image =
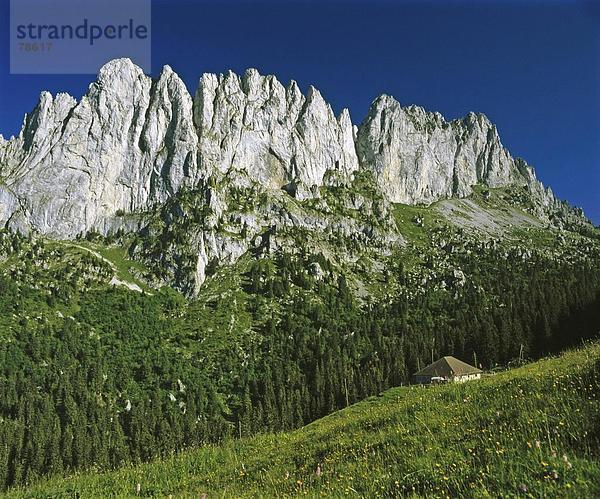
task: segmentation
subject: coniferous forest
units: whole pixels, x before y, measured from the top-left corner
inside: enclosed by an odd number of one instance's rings
[[[76,248],[2,232],[0,242],[5,260],[19,260],[0,276],[0,486],[31,483],[40,476],[82,469],[108,469],[124,463],[144,461],[188,447],[254,433],[295,428],[392,386],[410,382],[412,374],[435,358],[450,354],[488,369],[539,357],[597,335],[600,322],[600,271],[596,244],[552,244],[543,249],[470,240],[458,231],[428,253],[410,245],[389,257],[385,271],[378,275],[377,288],[387,292],[377,298],[355,293],[356,272],[341,269],[320,253],[300,251],[292,255],[282,251],[261,258],[243,257],[236,265],[218,269],[192,302],[169,288],[142,293],[100,282],[109,270],[106,263]],[[546,249],[563,247],[561,259]]]

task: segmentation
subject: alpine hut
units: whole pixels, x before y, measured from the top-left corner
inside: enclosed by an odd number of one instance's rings
[[[480,369],[470,365],[451,356],[446,356],[429,365],[415,374],[415,382],[421,384],[426,384],[440,382],[462,382],[480,378],[482,373]]]

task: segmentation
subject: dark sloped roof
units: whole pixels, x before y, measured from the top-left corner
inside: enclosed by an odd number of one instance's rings
[[[481,373],[482,371],[474,367],[451,356],[446,356],[429,365],[414,375],[418,376],[433,376],[448,377],[460,375],[464,375]]]

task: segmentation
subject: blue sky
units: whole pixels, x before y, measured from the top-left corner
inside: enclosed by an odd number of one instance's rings
[[[516,156],[522,157],[535,167],[539,178],[552,187],[558,196],[584,208],[587,215],[600,225],[600,1],[490,1],[470,2],[425,0],[420,2],[386,1],[336,1],[262,2],[223,0],[216,2],[195,2],[191,0],[154,0],[152,12],[152,69],[155,76],[166,63],[181,75],[192,93],[202,72],[242,71],[253,66],[286,82],[293,78],[304,88],[313,83],[337,111],[349,107],[354,123],[362,121],[372,100],[381,92],[393,95],[403,104],[417,104],[439,112],[450,119],[463,116],[470,111],[485,112],[498,127],[504,145]],[[0,52],[0,133],[9,136],[18,131],[24,114],[33,108],[41,90],[66,91],[79,98],[93,79],[91,75],[10,75],[7,49]],[[0,27],[4,48],[8,41],[8,1],[2,0]]]

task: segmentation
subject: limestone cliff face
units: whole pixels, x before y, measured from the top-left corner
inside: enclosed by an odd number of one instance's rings
[[[259,184],[268,189],[286,188],[300,199],[313,196],[328,172],[335,182],[346,182],[358,167],[351,120],[346,110],[337,118],[317,90],[311,87],[305,97],[293,81],[286,89],[272,76],[261,76],[251,69],[241,78],[232,73],[219,76],[207,74],[202,77],[194,102],[181,80],[169,67],[165,67],[157,81],[153,81],[128,59],[119,59],[106,64],[79,103],[64,93],[53,98],[48,92],[42,93],[38,105],[26,119],[19,136],[9,141],[0,140],[0,201],[0,223],[25,231],[31,229],[56,237],[71,237],[91,229],[104,232],[114,225],[109,222],[116,213],[141,211],[163,201],[183,185],[194,186],[201,177],[227,178],[231,185]]]
[[[493,188],[526,181],[516,166],[515,161],[501,144],[496,128],[484,115],[471,113],[461,120],[448,122],[438,113],[429,113],[419,107],[414,106],[403,108],[394,98],[383,95],[373,103],[367,117],[359,128],[357,145],[361,164],[372,168],[382,192],[393,202],[409,204],[433,202],[441,198],[469,196],[475,184],[484,184]]]
[[[9,215],[8,224],[22,230],[31,229],[56,237],[72,237],[93,228],[104,232],[106,222],[119,210],[131,212],[146,209],[150,204],[162,201],[187,181],[192,182],[196,169],[197,136],[193,127],[191,98],[182,81],[166,66],[156,83],[143,74],[142,70],[126,59],[111,61],[102,68],[97,79],[79,103],[68,95],[60,94],[53,99],[49,93],[43,92],[35,109],[26,118],[19,136],[0,147],[4,165],[0,172],[3,179],[2,196],[18,200],[18,210]]]
[[[314,196],[316,187],[323,185],[325,176],[328,172],[343,181],[349,179],[352,172],[359,168],[354,145],[352,125],[348,111],[344,110],[338,119],[317,90],[310,86],[306,98],[293,80],[286,88],[274,76],[262,76],[251,68],[241,78],[230,72],[225,75],[204,74],[195,96],[194,117],[200,142],[199,147],[200,168],[206,174],[216,173],[220,176],[227,176],[230,183],[246,185],[254,181],[271,190],[284,187],[301,199]]]
[[[51,95],[45,91],[32,113],[26,116],[20,135],[7,141],[0,137],[0,224],[22,231],[31,230],[54,237],[69,238],[93,229],[105,233],[119,224],[120,213],[142,212],[165,201],[184,186],[194,188],[202,180],[237,188],[284,189],[299,200],[319,197],[319,186],[347,184],[358,170],[371,170],[384,197],[390,202],[429,203],[442,198],[468,196],[476,183],[494,187],[517,183],[527,185],[539,201],[540,211],[557,203],[551,191],[540,184],[524,161],[513,159],[501,143],[495,128],[485,116],[471,113],[465,119],[448,122],[438,113],[429,113],[418,107],[403,107],[388,95],[377,98],[357,132],[346,109],[337,117],[318,91],[311,87],[304,96],[294,81],[285,87],[274,78],[249,69],[241,78],[230,72],[224,75],[204,74],[193,99],[182,81],[167,65],[155,82],[128,59],[117,59],[105,65],[80,102],[65,94]],[[219,210],[228,209],[223,200]]]

